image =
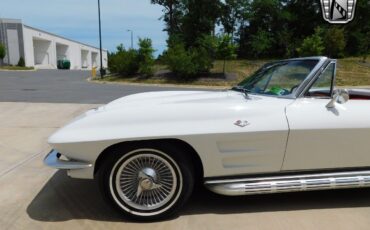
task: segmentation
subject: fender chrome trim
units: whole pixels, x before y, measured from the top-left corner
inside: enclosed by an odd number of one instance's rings
[[[72,160],[61,160],[60,158],[62,155],[55,150],[51,150],[51,152],[46,156],[44,160],[44,164],[50,167],[58,169],[74,170],[79,169],[83,169],[92,167],[92,164],[85,162],[76,161]]]
[[[209,180],[205,182],[205,186],[210,190],[218,194],[230,196],[261,194],[272,193],[295,192],[303,191],[324,190],[349,188],[370,187],[370,170],[364,171],[353,171],[333,173],[326,173],[306,174],[287,176],[258,177],[252,178],[229,180]]]

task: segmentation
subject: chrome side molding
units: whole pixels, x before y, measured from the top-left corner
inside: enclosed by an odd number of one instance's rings
[[[218,194],[230,196],[261,194],[272,193],[295,192],[303,191],[324,190],[349,188],[366,187],[370,187],[370,170],[364,171],[354,171],[331,173],[324,173],[306,174],[286,176],[259,177],[242,179],[228,180],[209,180],[205,182],[205,186],[210,190]]]

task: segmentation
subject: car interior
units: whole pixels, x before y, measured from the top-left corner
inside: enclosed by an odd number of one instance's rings
[[[370,90],[353,89],[351,89],[350,91],[349,89],[350,99],[355,100],[370,100]]]
[[[350,96],[350,100],[370,100],[370,90],[358,89],[349,89],[348,91]],[[322,89],[320,90],[309,90],[306,94],[305,96],[308,97],[328,98],[330,98],[330,90],[326,89]]]

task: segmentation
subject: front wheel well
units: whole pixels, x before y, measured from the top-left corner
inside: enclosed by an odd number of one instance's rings
[[[155,140],[131,141],[121,142],[108,147],[100,154],[95,163],[94,172],[95,177],[104,161],[109,158],[111,152],[120,149],[130,146],[145,147],[165,145],[170,145],[180,149],[185,153],[187,153],[186,157],[187,155],[193,164],[194,162],[194,170],[195,180],[197,185],[203,183],[203,178],[204,174],[203,169],[203,165],[199,155],[191,145],[184,141],[177,139],[159,139]]]

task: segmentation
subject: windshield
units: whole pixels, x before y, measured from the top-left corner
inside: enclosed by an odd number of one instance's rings
[[[247,78],[232,89],[239,90],[248,93],[260,94],[265,95],[286,96],[292,94],[294,91],[310,73],[317,64],[319,60],[293,60],[289,61],[286,61],[270,63],[265,65],[251,76]]]

